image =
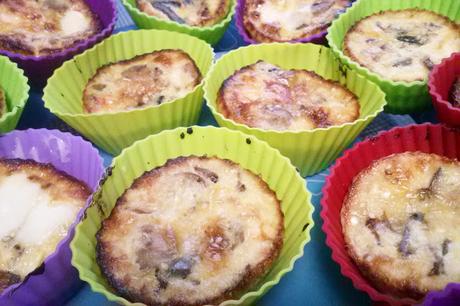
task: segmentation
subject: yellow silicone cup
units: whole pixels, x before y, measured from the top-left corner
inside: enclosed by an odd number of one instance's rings
[[[96,233],[100,229],[102,221],[109,216],[117,200],[136,178],[145,172],[165,164],[167,160],[182,156],[214,156],[232,161],[260,176],[276,194],[281,203],[285,227],[284,244],[279,257],[274,263],[269,272],[248,292],[239,299],[226,301],[220,305],[250,305],[278,283],[283,275],[293,269],[294,262],[303,255],[304,246],[310,239],[310,231],[314,224],[312,217],[314,208],[311,202],[311,194],[306,190],[305,182],[286,158],[281,155],[279,151],[252,136],[223,128],[209,127],[189,127],[166,131],[137,142],[114,159],[106,179],[95,194],[93,200],[82,221],[76,228],[75,237],[71,243],[72,257],[72,264],[78,269],[81,279],[89,283],[93,291],[101,293],[110,300],[125,305],[136,305],[117,295],[111,288],[102,274],[96,260]]]
[[[135,23],[139,28],[150,29],[159,29],[173,31],[188,34],[204,40],[212,45],[217,44],[224,34],[230,23],[235,12],[236,0],[230,0],[230,7],[227,15],[224,19],[212,26],[206,27],[202,27],[190,26],[186,24],[182,24],[172,21],[158,18],[147,14],[139,10],[136,5],[136,0],[122,0],[122,2]]]
[[[5,133],[14,130],[20,118],[28,98],[29,88],[28,81],[22,69],[18,68],[17,64],[11,61],[5,56],[0,56],[0,86],[3,91],[6,104],[6,111],[0,118],[0,133]]]
[[[456,0],[358,0],[345,13],[340,15],[332,24],[328,31],[327,39],[330,47],[343,64],[359,73],[379,85],[386,95],[388,104],[384,110],[392,113],[403,114],[421,111],[430,106],[431,102],[427,87],[427,81],[404,82],[400,81],[396,82],[382,77],[357,63],[343,53],[342,48],[344,38],[349,29],[358,21],[372,14],[387,10],[397,10],[401,9],[414,8],[430,10],[447,17],[456,22],[460,22],[460,1]]]
[[[121,33],[111,37],[82,54],[68,61],[53,74],[44,90],[45,107],[94,143],[108,152],[115,155],[135,141],[166,129],[192,125],[197,123],[202,106],[203,99],[202,82],[184,97],[155,106],[121,112],[85,114],[82,110],[82,96],[84,88],[99,67],[115,62],[132,58],[139,55],[163,49],[180,49],[188,53],[195,62],[203,77],[205,76],[211,66],[214,54],[210,46],[206,42],[191,36],[179,33],[157,30],[139,30]]]
[[[234,50],[221,57],[211,69],[205,80],[204,90],[207,103],[219,125],[232,129],[236,129],[248,134],[252,134],[262,140],[266,141],[272,146],[280,150],[282,154],[290,158],[292,163],[299,169],[302,176],[315,174],[328,166],[383,109],[385,103],[385,95],[377,85],[361,76],[355,72],[345,68],[339,62],[329,48],[313,44],[300,44],[273,43],[253,45]],[[300,131],[287,131],[265,130],[258,128],[254,128],[229,120],[216,110],[216,97],[223,82],[237,70],[259,60],[263,60],[279,66],[285,69],[304,69],[313,71],[325,78],[337,81],[344,85],[358,97],[360,105],[360,117],[353,122],[331,127]]]

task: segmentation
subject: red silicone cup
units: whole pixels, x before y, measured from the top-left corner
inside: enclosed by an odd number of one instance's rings
[[[438,119],[442,122],[455,127],[460,127],[460,107],[454,107],[449,101],[449,97],[452,86],[457,77],[460,77],[460,53],[453,53],[450,57],[443,60],[440,64],[436,65],[430,74],[428,82],[429,93],[431,94],[433,104],[436,110]]]
[[[460,160],[460,131],[443,125],[423,124],[395,128],[380,133],[376,136],[359,143],[345,152],[343,156],[339,158],[331,169],[330,175],[327,177],[323,192],[321,217],[323,221],[322,228],[326,235],[326,243],[332,251],[332,259],[339,264],[342,274],[351,279],[355,288],[366,292],[374,302],[385,302],[391,305],[405,305],[420,302],[407,298],[402,299],[379,291],[364,277],[347,253],[342,230],[340,214],[344,199],[354,178],[361,171],[368,167],[372,162],[392,154],[410,151],[419,151],[427,153],[433,153],[450,158],[456,158]]]

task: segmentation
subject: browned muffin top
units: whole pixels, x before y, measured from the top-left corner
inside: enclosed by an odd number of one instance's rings
[[[0,49],[22,54],[38,56],[51,54],[73,46],[77,43],[90,37],[98,32],[102,27],[99,19],[90,9],[84,0],[2,0],[0,3]]]
[[[320,33],[325,30],[339,13],[343,11],[350,4],[350,0],[246,0],[244,9],[243,22],[246,31],[251,38],[259,42],[288,41],[304,38]]]
[[[54,252],[58,243],[65,237],[70,226],[74,221],[79,210],[84,206],[91,191],[85,184],[47,164],[41,164],[30,160],[2,159],[0,163],[0,292],[9,286],[22,280],[28,274],[40,266],[47,256]]]
[[[151,305],[194,305],[217,304],[226,299],[237,298],[267,272],[279,253],[283,243],[283,217],[277,197],[259,177],[228,160],[190,156],[170,160],[163,166],[147,172],[134,181],[132,185],[119,199],[109,218],[105,220],[98,234],[97,257],[103,272],[111,284],[119,293],[133,302],[141,302]]]
[[[399,297],[422,298],[429,290],[442,290],[449,282],[460,282],[460,268],[457,261],[460,256],[460,233],[458,229],[460,210],[460,162],[436,155],[418,152],[407,152],[389,156],[374,162],[357,176],[353,182],[341,212],[343,233],[349,253],[362,272],[383,292],[392,294]]]
[[[325,79],[313,72],[305,70],[285,70],[264,61],[260,61],[242,68],[225,80],[219,92],[217,100],[218,111],[228,118],[251,127],[273,130],[286,131],[296,131],[327,127],[353,121],[359,117],[359,103],[356,96],[345,87],[336,82]]]
[[[218,23],[227,16],[230,9],[230,0],[135,0],[139,9],[149,15],[162,19],[169,20],[182,24],[186,24],[192,26],[204,27],[211,26]]]
[[[122,111],[162,104],[185,96],[192,91],[201,81],[201,74],[192,58],[182,50],[172,50],[166,49],[138,56],[131,59],[107,65],[98,69],[96,73],[88,82],[83,92],[83,110],[88,113],[107,112],[113,112]]]

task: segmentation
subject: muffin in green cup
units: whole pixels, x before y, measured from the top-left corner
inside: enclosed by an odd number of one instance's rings
[[[385,92],[388,103],[384,110],[393,113],[402,114],[416,112],[424,110],[430,105],[430,97],[428,93],[427,84],[428,72],[426,79],[408,82],[404,81],[395,81],[378,74],[361,65],[344,54],[343,46],[345,37],[349,31],[359,21],[368,16],[382,12],[409,9],[425,10],[433,12],[446,17],[451,21],[455,23],[460,22],[460,2],[453,0],[410,0],[406,1],[390,0],[383,1],[358,1],[337,19],[333,22],[328,32],[327,39],[330,47],[343,64],[359,73],[365,77],[379,85],[381,89]]]
[[[206,101],[219,125],[227,128],[239,130],[245,133],[253,135],[267,142],[289,158],[294,166],[298,168],[302,176],[311,175],[325,169],[357,136],[383,109],[385,103],[385,95],[377,85],[361,76],[357,73],[344,68],[336,58],[329,48],[313,44],[293,44],[273,43],[247,46],[230,52],[220,58],[212,68],[206,77],[204,88]],[[312,71],[325,79],[335,81],[341,84],[357,97],[359,104],[359,117],[352,122],[307,130],[290,130],[284,131],[251,127],[231,120],[218,111],[217,102],[219,91],[225,80],[241,68],[261,60],[285,69],[299,69]]]
[[[224,34],[230,23],[235,12],[236,0],[230,0],[226,16],[215,24],[204,26],[191,26],[184,22],[179,22],[168,19],[159,18],[148,14],[138,8],[136,0],[121,0],[124,6],[137,26],[144,29],[159,29],[173,31],[188,34],[200,38],[213,45],[218,43]],[[170,11],[170,9],[166,8]]]
[[[213,52],[210,46],[203,41],[191,36],[179,33],[159,30],[140,30],[121,33],[113,36],[80,55],[67,62],[57,70],[49,80],[44,92],[45,107],[72,127],[100,147],[112,154],[117,154],[123,149],[137,140],[165,129],[170,129],[180,126],[194,125],[198,120],[203,101],[202,81],[191,91],[184,96],[172,101],[165,101],[159,105],[154,105],[122,111],[86,113],[83,110],[83,92],[88,82],[95,74],[98,69],[108,64],[130,59],[140,55],[166,49],[172,49],[184,51],[194,62],[203,79],[211,65],[213,58]]]
[[[292,269],[295,261],[302,256],[304,246],[310,239],[309,233],[313,225],[311,197],[305,186],[305,182],[286,158],[267,144],[252,136],[223,128],[195,126],[166,131],[139,141],[123,151],[119,156],[114,159],[106,180],[102,184],[94,196],[94,200],[82,221],[77,227],[75,237],[71,244],[72,254],[72,264],[78,269],[81,279],[89,283],[93,290],[102,294],[112,301],[125,305],[133,305],[130,301],[119,296],[109,285],[96,260],[96,234],[99,230],[104,219],[110,216],[117,200],[133,182],[137,178],[145,172],[162,166],[169,160],[179,157],[196,156],[216,157],[229,160],[259,176],[276,195],[281,204],[281,209],[284,215],[284,242],[279,256],[273,263],[270,269],[251,289],[235,299],[225,301],[220,305],[248,305],[253,303],[272,287],[278,283],[281,277]]]
[[[24,75],[23,71],[14,63],[5,56],[0,56],[0,129],[0,133],[5,133],[14,130],[20,118],[28,98],[29,87],[27,79]]]

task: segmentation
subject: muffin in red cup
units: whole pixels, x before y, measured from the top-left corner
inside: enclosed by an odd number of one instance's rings
[[[111,34],[114,28],[116,19],[116,9],[114,0],[40,0],[36,1],[16,0],[5,0],[0,2],[0,54],[7,56],[24,70],[26,75],[32,83],[40,86],[45,84],[47,79],[57,67],[67,60],[91,47]]]
[[[451,268],[452,260],[456,255],[458,242],[453,227],[448,225],[454,221],[456,205],[447,205],[443,198],[454,189],[460,191],[460,184],[453,173],[460,173],[460,132],[442,125],[424,124],[397,128],[382,132],[375,137],[359,143],[347,151],[335,163],[323,189],[322,209],[321,214],[324,223],[322,228],[326,235],[326,244],[332,249],[332,259],[340,265],[342,274],[351,279],[356,288],[366,292],[375,302],[383,302],[393,305],[403,305],[420,303],[429,291],[440,290],[450,282],[460,282],[460,274],[456,268]],[[351,224],[360,227],[359,231],[351,230]],[[450,240],[441,235],[454,236]],[[457,201],[458,197],[452,197],[452,201]],[[438,246],[436,238],[441,238]]]
[[[429,76],[428,84],[429,92],[432,98],[432,101],[437,113],[437,118],[442,122],[455,127],[460,127],[460,52],[458,53],[453,53],[450,57],[445,59],[433,69]]]

